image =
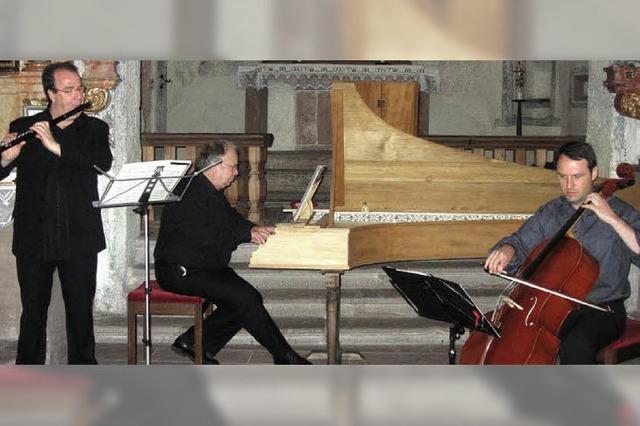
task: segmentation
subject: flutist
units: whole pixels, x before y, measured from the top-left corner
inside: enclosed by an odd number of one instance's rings
[[[29,131],[34,133],[25,140],[3,151],[1,157],[0,178],[5,178],[15,167],[17,175],[13,241],[12,249],[15,256],[22,306],[16,364],[44,364],[46,351],[46,332],[47,312],[51,296],[53,272],[58,271],[65,305],[69,364],[96,364],[93,323],[93,303],[96,287],[97,253],[106,248],[100,213],[90,202],[98,199],[95,165],[106,171],[111,168],[112,158],[109,143],[109,126],[104,122],[81,112],[65,117],[66,113],[79,107],[84,100],[84,88],[77,69],[71,62],[49,64],[42,73],[43,88],[48,101],[48,108],[37,115],[19,118],[10,124],[9,134],[3,139],[3,144],[9,144],[19,135]]]

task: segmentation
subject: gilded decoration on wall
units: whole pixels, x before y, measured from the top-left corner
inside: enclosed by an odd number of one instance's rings
[[[607,74],[607,78],[603,84],[611,93],[616,93],[614,101],[614,107],[620,114],[631,118],[640,119],[640,68],[636,67],[635,63],[623,63],[604,68],[604,70]]]
[[[92,106],[86,110],[89,112],[95,112],[100,111],[106,108],[110,101],[109,91],[102,88],[95,87],[87,90],[85,96],[87,100],[91,102]]]
[[[636,93],[630,93],[626,94],[619,94],[615,96],[614,103],[615,109],[621,114],[636,119],[640,119],[640,94]]]
[[[95,113],[103,110],[108,106],[111,100],[110,91],[114,89],[121,80],[117,72],[117,61],[84,61],[84,70],[82,78],[84,83],[87,88],[85,95],[87,99],[92,102],[92,106],[86,111]]]
[[[111,100],[110,91],[114,89],[121,80],[117,72],[117,61],[83,61],[83,66],[80,67],[83,83],[86,87],[85,98],[93,104],[87,111],[94,113],[101,111],[108,107]],[[9,77],[15,79],[20,91],[27,98],[22,101],[23,109],[27,109],[31,112],[36,111],[39,107],[46,108],[47,102],[46,97],[39,98],[37,92],[41,91],[40,80],[41,74],[44,69],[52,61],[34,60],[25,61],[0,61],[0,76],[5,70],[16,69],[15,76]]]

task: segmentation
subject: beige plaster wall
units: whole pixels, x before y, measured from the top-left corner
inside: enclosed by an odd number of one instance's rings
[[[167,76],[171,80],[167,85],[167,132],[244,132],[245,91],[237,87],[237,70],[239,65],[250,65],[258,62],[222,61],[168,61],[167,66]],[[502,111],[502,61],[428,61],[415,63],[440,69],[441,88],[430,96],[430,134],[515,135],[515,125],[501,125]],[[568,61],[556,61],[554,123],[548,126],[524,126],[524,135],[563,135],[584,134],[586,130],[586,107],[574,107],[569,103],[570,87],[570,73],[580,64]],[[300,143],[290,136],[295,134],[295,96],[281,96],[285,93],[293,93],[293,88],[276,86],[269,86],[269,131],[277,135],[273,149],[293,149]],[[531,97],[551,97],[550,61],[542,61],[535,63],[529,63],[525,95]],[[291,123],[282,127],[282,121]],[[290,132],[285,128],[291,126]]]
[[[424,62],[424,64],[436,65],[440,72],[441,82],[440,90],[430,96],[429,134],[440,134],[507,135],[515,135],[515,126],[507,126],[500,123],[502,116],[501,102],[503,73],[502,68],[502,61],[443,61],[439,62]],[[569,103],[570,75],[574,68],[581,66],[586,67],[586,62],[556,61],[554,105],[553,109],[554,123],[549,126],[524,126],[523,135],[565,135],[586,134],[586,107],[574,107]],[[541,61],[537,63],[527,63],[527,70],[525,86],[525,97],[550,97],[551,74],[549,73],[551,62]]]
[[[237,69],[239,65],[246,65],[250,62],[228,61],[168,61],[167,66],[167,74],[171,82],[167,83],[167,132],[196,132],[229,133],[244,132],[244,119],[245,107],[244,90],[238,88],[237,79]]]
[[[429,125],[429,134],[499,134],[506,133],[509,129],[495,129],[494,122],[499,116],[502,76],[502,66],[500,61],[447,61],[436,63],[440,73],[441,83],[439,92],[430,94]]]

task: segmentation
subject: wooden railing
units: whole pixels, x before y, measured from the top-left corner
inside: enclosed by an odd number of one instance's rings
[[[255,223],[262,223],[265,217],[266,180],[264,171],[267,155],[267,148],[273,144],[273,135],[268,133],[264,134],[251,133],[223,133],[219,134],[205,133],[143,133],[141,136],[143,156],[143,161],[174,159],[195,161],[198,155],[205,145],[218,141],[227,140],[238,146],[239,174],[235,182],[225,190],[225,195],[232,206],[246,218]],[[151,211],[150,220],[155,222],[155,215]]]
[[[521,136],[517,137],[511,136],[452,136],[430,135],[423,138],[447,146],[460,149],[490,158],[514,162],[518,164],[540,167],[550,166],[556,158],[559,147],[568,142],[585,140],[585,136]]]

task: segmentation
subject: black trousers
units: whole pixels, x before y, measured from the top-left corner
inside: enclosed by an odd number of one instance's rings
[[[604,312],[588,307],[582,306],[571,312],[565,321],[560,331],[559,336],[561,343],[559,351],[559,359],[561,364],[595,364],[597,353],[624,333],[626,321],[626,312],[623,301],[618,301],[607,304],[613,311],[612,313]]]
[[[165,290],[180,294],[199,296],[216,305],[216,310],[203,322],[203,342],[204,350],[213,356],[222,349],[234,335],[244,328],[263,346],[271,353],[276,361],[292,350],[277,326],[263,305],[263,300],[259,291],[229,268],[217,271],[198,269],[184,269],[180,265],[155,262],[155,272],[159,285]],[[193,343],[195,331],[192,327],[182,335],[189,343]]]
[[[93,305],[96,287],[97,254],[67,261],[44,261],[24,256],[16,256],[17,273],[20,289],[22,307],[16,364],[44,364],[46,356],[46,337],[47,315],[51,297],[53,274],[57,268],[65,307],[68,356],[68,364],[96,364],[95,353],[95,341],[93,323]]]

